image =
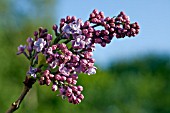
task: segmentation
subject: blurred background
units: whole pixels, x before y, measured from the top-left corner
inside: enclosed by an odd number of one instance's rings
[[[117,15],[120,11],[124,11],[128,15],[129,15],[132,22],[138,21],[141,28],[140,33],[137,37],[131,38],[127,38],[118,40],[114,39],[111,44],[104,48],[97,46],[94,55],[98,69],[96,74],[91,76],[85,75],[80,75],[78,83],[84,86],[84,92],[85,98],[81,104],[77,105],[68,104],[67,100],[63,100],[59,97],[55,96],[58,94],[51,91],[51,87],[44,86],[40,86],[36,83],[24,100],[19,109],[16,113],[76,113],[89,113],[87,112],[96,113],[170,113],[170,43],[169,45],[170,39],[169,35],[170,31],[170,11],[170,0],[145,0],[139,1],[133,0],[129,1],[125,0],[118,1],[108,0],[104,1],[94,0],[88,0],[84,1],[76,0],[72,1],[66,0],[59,1],[55,0],[0,0],[0,77],[0,113],[4,113],[8,108],[19,96],[23,86],[23,82],[28,66],[28,62],[24,56],[16,56],[17,48],[20,44],[25,44],[27,37],[33,36],[33,32],[41,26],[47,28],[51,34],[52,33],[51,26],[59,23],[60,18],[66,17],[68,15],[72,16],[74,15],[84,20],[88,19],[90,12],[95,8],[101,11],[104,11],[106,16],[112,16]]]

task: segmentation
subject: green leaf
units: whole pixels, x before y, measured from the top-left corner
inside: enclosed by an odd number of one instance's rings
[[[36,66],[40,66],[46,64],[46,60],[45,56],[41,53],[39,53],[38,56],[38,65]]]

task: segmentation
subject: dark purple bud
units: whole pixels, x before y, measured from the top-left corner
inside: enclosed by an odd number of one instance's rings
[[[35,38],[37,35],[38,37],[38,32],[36,30],[34,33]]]
[[[101,45],[103,47],[107,46],[106,45],[106,42],[102,42]]]
[[[76,94],[79,95],[81,94],[81,91],[77,91]]]
[[[65,76],[61,76],[61,81],[65,81],[66,79],[66,77]]]
[[[110,27],[114,28],[115,27],[115,23],[109,23]]]
[[[71,19],[71,21],[76,21],[78,19],[74,16],[72,16]]]
[[[72,80],[72,84],[75,85],[77,84],[77,80]]]
[[[43,74],[43,75],[47,76],[51,73],[50,72],[49,70],[45,70]]]
[[[72,74],[71,77],[75,80],[79,79],[78,78],[78,75],[76,74]]]
[[[110,32],[114,32],[114,28],[110,28],[109,30]]]
[[[49,78],[52,79],[54,78],[54,75],[53,74],[49,74]]]
[[[71,19],[71,17],[69,16],[68,17],[67,15],[66,20],[68,23]]]
[[[57,91],[58,88],[56,84],[53,84],[52,87],[52,91]]]
[[[93,14],[92,12],[90,15],[90,18],[94,18],[95,16],[94,12]]]
[[[55,80],[59,80],[57,81],[61,80],[61,76],[58,74],[55,75]]]
[[[101,32],[102,31],[98,30],[95,32],[96,36],[99,36]]]
[[[102,18],[104,18],[104,12],[100,11],[99,14],[101,17]]]
[[[57,45],[52,45],[52,50],[56,50],[57,49]]]
[[[102,39],[100,38],[95,38],[95,43],[100,43],[98,44],[102,43]]]
[[[33,39],[30,37],[28,37],[27,40],[28,43],[31,44],[33,43]]]
[[[51,82],[51,80],[49,79],[46,80],[46,85],[49,86]]]
[[[93,12],[96,16],[99,12],[97,9],[94,9]]]
[[[55,32],[57,32],[58,27],[55,23],[52,27]]]
[[[96,18],[92,18],[91,22],[93,23],[97,23],[98,21],[98,19]]]
[[[65,19],[63,18],[61,18],[60,23],[65,23]]]
[[[27,50],[31,53],[33,49],[33,48],[30,44],[27,46]]]
[[[110,17],[106,17],[105,20],[106,21],[108,22],[111,18]]]
[[[83,91],[83,87],[81,86],[77,86],[78,90],[79,91]]]
[[[90,26],[90,22],[89,21],[85,21],[84,25],[82,26],[85,27],[89,27]]]
[[[94,28],[90,27],[88,29],[89,34],[90,33],[94,32]]]
[[[52,35],[51,34],[47,34],[47,41],[51,41],[52,39]]]
[[[78,104],[82,101],[78,98],[76,98],[76,100],[72,103],[77,104]]]
[[[84,29],[82,30],[83,34],[87,35],[86,34],[88,33],[88,29]]]
[[[71,84],[72,82],[72,78],[68,78],[66,79],[67,83]]]
[[[84,99],[84,95],[82,94],[78,95],[78,99],[79,97],[82,101]]]
[[[78,90],[77,87],[78,86],[72,86],[72,88],[71,86],[72,90],[76,92]]]
[[[110,27],[109,23],[108,25],[107,23],[104,27],[106,27],[104,28],[108,30]]]
[[[101,18],[102,17],[98,14],[97,13],[96,17],[99,21]]]

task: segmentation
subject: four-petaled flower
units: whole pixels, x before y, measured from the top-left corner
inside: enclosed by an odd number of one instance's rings
[[[43,38],[39,38],[38,40],[34,42],[34,46],[33,47],[37,52],[41,52],[46,44],[46,42]]]
[[[30,68],[28,72],[27,71],[27,75],[29,75],[35,78],[36,78],[36,76],[37,68],[32,68],[30,65]]]
[[[18,55],[24,52],[26,47],[26,45],[21,45],[18,47],[18,50],[17,55]]]
[[[63,33],[66,38],[69,38],[71,33],[72,35],[75,34],[82,34],[82,32],[80,28],[80,25],[83,23],[79,20],[78,20],[76,21],[75,21],[71,23],[67,24],[65,23],[63,27],[62,28]]]
[[[97,68],[93,66],[93,67],[88,68],[85,72],[86,73],[89,75],[94,74],[96,74],[96,70]]]
[[[85,41],[85,36],[83,35],[79,35],[75,37],[73,41],[72,39],[72,47],[75,49],[81,49],[85,48],[85,43],[84,39]]]

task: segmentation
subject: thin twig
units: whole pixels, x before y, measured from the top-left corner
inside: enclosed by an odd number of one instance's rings
[[[12,104],[9,109],[8,109],[6,113],[12,113],[18,109],[21,103],[29,91],[32,87],[32,86],[35,82],[35,79],[26,77],[25,82],[24,80],[24,84],[25,84],[22,92],[21,93],[21,94],[18,99],[14,102]]]

